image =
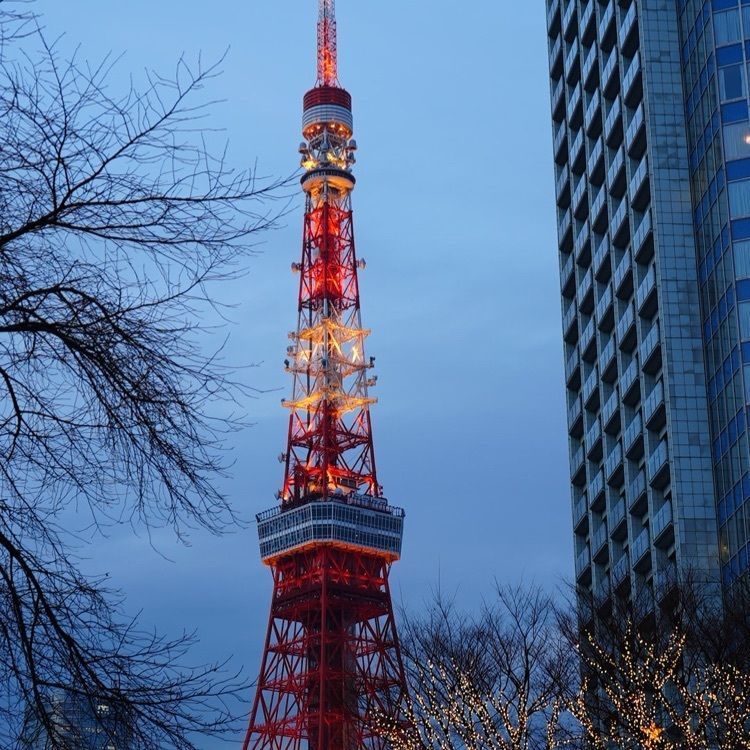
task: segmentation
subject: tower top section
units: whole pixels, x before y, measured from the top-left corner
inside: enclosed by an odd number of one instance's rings
[[[318,37],[317,86],[328,87],[339,87],[338,78],[337,51],[337,28],[335,12],[335,0],[319,0]]]
[[[350,94],[339,85],[338,78],[337,55],[337,27],[335,13],[335,0],[318,0],[319,10],[317,33],[318,54],[317,69],[317,80],[315,86],[305,94],[303,102],[303,135],[308,141],[325,132],[334,133],[345,139],[351,138],[353,131],[352,104]]]

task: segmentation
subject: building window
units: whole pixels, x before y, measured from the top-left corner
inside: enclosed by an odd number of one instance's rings
[[[745,83],[744,64],[736,64],[724,67],[719,70],[720,94],[722,101],[726,101],[743,98],[745,95]]]
[[[741,338],[744,340],[750,340],[750,302],[742,302],[738,304],[739,323]]]
[[[750,278],[750,241],[744,241],[733,243],[734,264],[735,274],[737,279],[743,279]]]
[[[735,182],[730,182],[728,186],[729,193],[730,211],[732,217],[734,218],[746,216],[750,216],[750,180],[743,180]]]
[[[746,122],[733,123],[735,124],[726,125],[723,129],[725,156],[727,161],[731,161],[746,158],[750,156],[750,124]]]
[[[717,46],[741,41],[741,34],[739,8],[715,13],[714,18],[714,25],[716,42]]]

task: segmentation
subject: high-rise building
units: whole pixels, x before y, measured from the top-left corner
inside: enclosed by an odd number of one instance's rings
[[[677,574],[690,571],[730,587],[748,567],[750,475],[746,407],[750,390],[750,135],[747,63],[750,58],[750,4],[732,0],[547,0],[547,19],[573,516],[576,582],[604,600],[615,592],[662,597]]]
[[[129,746],[126,730],[116,721],[109,705],[94,701],[69,691],[59,691],[50,695],[47,701],[47,719],[55,728],[58,734],[53,745],[45,725],[31,708],[26,713],[22,735],[19,742],[20,750],[51,750],[62,742],[68,747],[78,750],[126,750]]]

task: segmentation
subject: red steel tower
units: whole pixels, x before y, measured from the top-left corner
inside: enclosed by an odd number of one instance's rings
[[[370,415],[373,359],[365,357],[364,344],[369,332],[361,325],[358,271],[365,264],[356,258],[351,203],[355,146],[350,95],[338,83],[334,0],[319,0],[317,84],[303,98],[302,184],[306,199],[302,259],[292,267],[300,276],[297,331],[291,333],[285,369],[293,375],[293,396],[282,403],[290,412],[287,451],[281,456],[286,468],[279,506],[257,516],[261,556],[273,573],[274,588],[264,654],[244,750],[384,750],[386,743],[373,728],[374,717],[397,726],[405,721],[406,688],[388,581],[391,564],[400,557],[404,512],[385,501],[376,474]]]

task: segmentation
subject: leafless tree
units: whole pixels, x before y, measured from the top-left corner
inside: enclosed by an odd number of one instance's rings
[[[106,706],[112,722],[126,725],[130,748],[194,748],[195,735],[226,729],[238,684],[220,665],[189,666],[190,635],[170,639],[152,633],[125,617],[121,601],[104,580],[82,574],[78,556],[91,535],[123,522],[145,530],[168,526],[181,537],[197,526],[219,534],[237,519],[214,481],[226,467],[224,436],[236,426],[225,405],[240,393],[221,357],[221,341],[207,357],[200,322],[213,301],[212,283],[236,275],[258,233],[272,224],[266,199],[278,195],[278,184],[258,183],[252,171],[232,171],[205,120],[213,103],[201,92],[219,70],[180,59],[171,78],[147,74],[145,84],[118,93],[112,81],[112,59],[93,66],[49,40],[26,6],[0,1],[0,399],[0,747],[12,747],[24,718],[31,710],[50,736],[50,748],[78,747],[63,736],[50,712],[50,697],[63,690],[94,707]]]
[[[410,716],[406,726],[389,725],[386,717],[379,717],[378,728],[397,750],[605,750],[615,747],[631,750],[733,750],[750,747],[750,600],[743,591],[723,598],[718,588],[686,578],[659,594],[660,607],[645,590],[642,598],[595,600],[578,592],[574,605],[555,600],[533,587],[498,587],[492,601],[476,615],[467,615],[439,595],[421,614],[407,619],[403,642],[410,692]]]
[[[559,637],[554,600],[535,587],[497,585],[492,600],[475,616],[468,615],[438,596],[423,614],[407,620],[403,642],[410,692],[410,730],[384,727],[395,748],[443,750],[540,750],[563,746],[567,741],[561,738],[566,726],[562,716],[562,686],[576,680],[575,655]]]
[[[580,654],[583,682],[581,689],[568,700],[567,707],[579,721],[588,744],[594,748],[615,747],[652,750],[706,750],[711,747],[726,750],[750,747],[750,642],[748,601],[746,596],[722,597],[718,589],[688,576],[672,587],[661,608],[656,606],[650,592],[634,599],[615,599],[602,606],[603,602],[583,602],[592,616],[579,618],[580,610],[561,619],[562,630],[570,645]]]

